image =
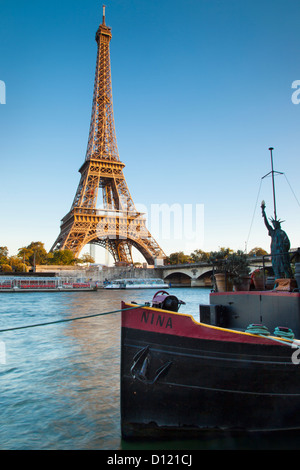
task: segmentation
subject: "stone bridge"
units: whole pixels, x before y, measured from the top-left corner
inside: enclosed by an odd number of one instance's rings
[[[157,277],[161,278],[168,282],[173,287],[208,287],[212,286],[211,277],[213,273],[213,268],[211,264],[202,262],[200,263],[186,264],[162,266],[156,268]],[[259,257],[255,257],[250,260],[251,272],[263,266],[263,259]],[[271,261],[265,261],[264,266],[271,266]]]
[[[173,287],[211,287],[212,283],[211,279],[213,272],[212,265],[207,263],[201,263],[185,264],[162,266],[158,266],[154,268],[137,268],[132,266],[116,267],[104,267],[100,270],[98,265],[91,265],[89,268],[69,266],[60,266],[48,265],[36,266],[36,272],[54,272],[56,275],[68,278],[82,278],[91,279],[99,282],[101,286],[104,280],[109,280],[125,278],[159,278],[163,279]],[[259,267],[263,267],[263,259],[258,257],[250,260],[251,269],[252,271]],[[265,266],[271,266],[271,261],[265,261]]]

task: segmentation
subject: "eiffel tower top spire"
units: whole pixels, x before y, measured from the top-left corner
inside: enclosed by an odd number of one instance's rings
[[[103,12],[102,21],[102,25],[105,25],[105,8],[106,8],[104,4],[103,6]]]
[[[105,24],[105,6],[103,6],[103,12],[102,23],[97,30],[95,38],[98,46],[94,86],[94,90],[92,112],[90,128],[86,156],[86,161],[92,159],[101,160],[120,161],[117,144],[113,111],[113,104],[111,78],[111,69],[109,44],[112,36],[110,27]]]

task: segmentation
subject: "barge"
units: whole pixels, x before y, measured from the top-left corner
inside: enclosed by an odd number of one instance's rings
[[[300,429],[300,340],[300,303],[300,292],[274,291],[211,292],[209,305],[199,305],[200,321],[195,320],[194,316],[179,313],[180,301],[174,296],[160,295],[160,303],[155,296],[150,306],[140,306],[123,302],[121,337],[121,425],[123,439],[197,436],[204,432],[264,432]]]

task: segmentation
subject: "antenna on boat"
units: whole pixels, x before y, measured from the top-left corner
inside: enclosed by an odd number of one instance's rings
[[[276,205],[275,185],[274,176],[275,172],[277,174],[284,174],[281,172],[274,171],[273,166],[273,155],[272,151],[274,150],[273,146],[268,149],[270,150],[271,162],[271,172],[267,173],[264,177],[261,178],[263,179],[271,174],[272,176],[273,197],[274,211],[274,220],[277,220]]]

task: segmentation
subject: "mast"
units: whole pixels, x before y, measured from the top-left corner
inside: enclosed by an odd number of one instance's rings
[[[271,160],[271,164],[272,182],[273,194],[274,212],[274,219],[277,220],[276,204],[275,187],[274,175],[273,162],[273,153],[272,155],[273,148],[271,147],[269,148],[270,152]]]
[[[275,148],[271,147],[268,149],[270,150],[271,164],[271,172],[267,173],[262,179],[263,179],[271,174],[272,176],[272,182],[273,196],[274,214],[274,218],[275,222],[277,220],[276,201],[275,185],[274,174],[284,174],[281,172],[274,171],[273,164],[273,153],[272,153],[274,149]]]

